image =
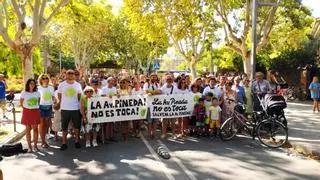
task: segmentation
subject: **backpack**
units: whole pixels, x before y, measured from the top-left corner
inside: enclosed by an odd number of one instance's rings
[[[0,147],[0,154],[3,156],[11,156],[16,155],[21,153],[25,153],[28,151],[24,149],[23,148],[23,147],[21,143],[18,143],[14,144],[5,144]]]

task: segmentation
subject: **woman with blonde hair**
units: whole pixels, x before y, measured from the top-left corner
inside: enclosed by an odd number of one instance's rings
[[[310,84],[309,88],[311,95],[312,100],[313,98],[313,111],[314,113],[316,108],[319,113],[319,105],[318,103],[320,99],[320,85],[319,80],[317,76],[314,76],[313,79],[312,83]]]
[[[49,84],[49,76],[46,74],[41,74],[39,77],[38,82],[39,84],[38,91],[40,94],[40,103],[39,107],[40,111],[40,126],[39,128],[41,140],[41,145],[44,149],[49,147],[46,141],[46,135],[48,132],[49,128],[52,123],[51,121],[53,104],[55,100],[54,92],[54,88],[50,85]]]

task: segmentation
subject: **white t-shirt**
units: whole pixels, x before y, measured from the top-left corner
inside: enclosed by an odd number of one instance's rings
[[[23,107],[29,109],[39,109],[39,103],[40,93],[38,92],[34,92],[30,93],[30,92],[23,91],[21,94],[21,99],[25,99],[23,101]]]
[[[217,107],[211,106],[208,111],[209,111],[209,116],[211,111],[211,120],[219,120],[219,113],[223,110],[219,107],[221,106],[215,106]]]
[[[222,92],[220,88],[218,87],[210,88],[210,86],[208,86],[204,89],[203,94],[204,95],[206,95],[208,92],[212,92],[216,98],[217,97],[219,100],[221,98],[222,94]]]
[[[70,84],[65,81],[61,83],[60,83],[58,87],[58,93],[61,93],[61,110],[79,110],[80,106],[80,103],[77,95],[82,93],[82,88],[80,84],[81,83],[75,82],[72,84]]]
[[[168,88],[167,86],[164,86],[161,88],[162,94],[171,95],[169,94],[176,94],[178,89],[172,85],[172,86]],[[172,93],[171,92],[172,90]]]
[[[38,87],[38,91],[40,94],[40,105],[53,105],[54,90],[55,89],[51,86],[44,87],[40,86]]]
[[[177,94],[185,94],[189,93],[189,90],[187,89],[183,90],[181,89],[177,89]]]
[[[202,97],[202,94],[199,92],[195,93],[191,92],[194,96],[194,102],[198,103],[200,98]]]
[[[115,96],[117,93],[117,88],[113,86],[114,87],[110,88],[106,86],[107,87],[103,87],[101,90],[102,92],[101,93],[102,95],[111,96]]]
[[[134,95],[143,95],[144,93],[143,89],[141,88],[137,91],[134,87],[131,92],[133,96]]]
[[[161,88],[159,84],[157,83],[145,83],[143,87],[144,92],[145,91],[149,90],[150,91],[155,91]]]
[[[106,81],[108,80],[104,79],[101,81],[101,87],[106,87],[108,82]]]

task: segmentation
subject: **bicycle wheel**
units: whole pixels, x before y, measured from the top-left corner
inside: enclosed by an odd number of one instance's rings
[[[222,124],[222,125],[220,129],[220,134],[219,134],[221,139],[224,141],[226,141],[230,140],[237,134],[238,130],[236,120],[232,117],[228,119]]]
[[[14,106],[15,105],[11,102],[7,102],[5,107],[7,112],[11,112],[13,110]]]
[[[256,129],[257,135],[261,143],[271,148],[276,148],[280,147],[286,143],[288,139],[288,132],[286,127],[281,123],[277,121],[276,121],[265,120],[258,124],[258,125]]]

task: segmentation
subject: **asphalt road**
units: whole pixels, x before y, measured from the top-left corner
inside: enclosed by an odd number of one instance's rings
[[[0,162],[0,167],[4,174],[4,179],[8,180],[65,179],[154,179],[180,179],[184,180],[205,179],[320,179],[320,163],[314,160],[306,159],[301,156],[292,154],[287,149],[270,149],[263,147],[257,142],[251,143],[250,139],[239,137],[229,142],[223,142],[218,138],[211,140],[204,137],[196,138],[190,137],[182,141],[176,141],[172,139],[164,140],[155,140],[149,141],[144,138],[140,139],[131,138],[126,142],[109,142],[106,144],[102,144],[97,148],[88,148],[74,149],[72,140],[69,140],[69,148],[63,152],[59,151],[60,142],[56,142],[50,141],[51,147],[40,152],[9,157]],[[160,144],[164,144],[169,150],[172,157],[168,160],[165,160],[156,155],[153,150]],[[21,141],[25,144],[25,140]]]

